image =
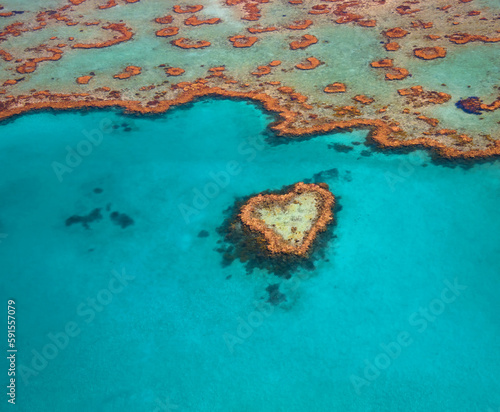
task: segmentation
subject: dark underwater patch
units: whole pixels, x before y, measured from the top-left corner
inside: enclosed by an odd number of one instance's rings
[[[65,222],[66,226],[70,226],[74,224],[81,224],[86,229],[90,229],[89,224],[93,222],[98,221],[102,219],[101,208],[96,208],[87,215],[74,215],[68,218],[67,218]]]
[[[352,146],[338,143],[333,143],[335,144],[329,144],[328,147],[329,149],[333,149],[338,152],[342,153],[346,153],[352,151],[354,148]]]
[[[268,303],[270,303],[275,306],[279,305],[281,303],[286,301],[286,295],[280,292],[279,287],[280,289],[280,285],[281,284],[277,283],[276,284],[272,284],[267,287],[266,289],[267,293],[268,291],[269,297],[267,300]]]
[[[135,223],[134,220],[127,215],[123,213],[117,212],[119,211],[115,211],[110,214],[110,218],[113,223],[119,226],[123,229]]]

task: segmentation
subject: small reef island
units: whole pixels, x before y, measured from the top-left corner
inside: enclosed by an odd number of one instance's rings
[[[264,192],[251,197],[243,202],[237,202],[233,214],[221,231],[226,233],[226,240],[234,245],[222,250],[225,258],[229,263],[237,257],[243,262],[250,261],[250,267],[255,266],[264,267],[275,274],[288,276],[288,269],[298,265],[311,264],[313,253],[315,246],[319,246],[316,240],[321,233],[325,232],[327,228],[333,221],[333,209],[335,205],[335,198],[326,183],[310,184],[299,182],[292,186],[288,186],[277,192]]]

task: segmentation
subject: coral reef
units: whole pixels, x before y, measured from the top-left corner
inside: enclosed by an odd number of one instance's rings
[[[208,47],[212,44],[209,41],[201,40],[191,43],[190,40],[182,37],[170,42],[174,45],[180,48],[187,49],[198,49]]]
[[[332,237],[333,215],[340,209],[333,195],[329,192],[327,183],[308,184],[300,182],[292,186],[287,186],[278,191],[266,191],[256,195],[236,200],[235,205],[227,210],[228,217],[218,229],[218,233],[222,235],[227,245],[217,249],[223,256],[223,265],[228,266],[237,258],[245,264],[249,273],[255,268],[263,269],[278,276],[288,278],[299,268],[314,270],[314,260],[323,256],[324,247]]]
[[[426,60],[430,60],[438,58],[444,58],[446,55],[446,49],[442,47],[425,47],[423,48],[418,48],[414,49],[414,55],[419,58],[422,59]]]
[[[290,43],[290,47],[292,50],[303,49],[309,47],[309,46],[318,42],[317,38],[313,35],[305,34],[307,35],[302,36],[301,40],[297,40]]]
[[[142,71],[141,67],[135,66],[127,66],[123,72],[119,74],[114,75],[113,77],[120,80],[127,79],[133,76],[139,75]]]
[[[488,8],[464,1],[437,5],[437,1],[393,3],[376,0],[358,1],[329,1],[306,4],[301,0],[292,0],[279,5],[284,13],[276,13],[278,4],[269,0],[221,0],[222,5],[172,5],[155,9],[158,17],[150,12],[146,3],[135,0],[98,1],[68,0],[60,7],[45,9],[34,2],[26,13],[6,10],[4,21],[9,22],[0,31],[0,42],[5,42],[0,50],[0,117],[5,118],[25,111],[51,107],[56,109],[119,106],[136,113],[158,113],[200,97],[211,96],[253,100],[277,115],[277,120],[269,126],[280,136],[294,137],[357,127],[371,129],[368,141],[382,148],[428,147],[436,155],[452,158],[469,159],[498,155],[498,127],[492,112],[500,108],[497,84],[477,98],[468,97],[476,85],[477,78],[470,78],[471,92],[459,92],[452,80],[439,91],[428,91],[437,87],[421,74],[425,64],[416,59],[431,60],[432,71],[454,64],[454,55],[463,44],[471,49],[480,48],[487,54],[500,42],[497,16]],[[137,56],[136,62],[142,61],[145,74],[129,82],[113,82],[113,87],[102,86],[111,75],[96,64],[105,55],[126,50],[144,50],[144,58]],[[350,33],[347,25],[354,26],[352,33],[360,31],[372,39],[379,49],[373,53],[345,53],[341,60],[334,50],[349,45],[338,43],[330,33]],[[113,74],[134,62],[132,54],[128,60],[110,59]],[[367,73],[372,68],[372,73],[365,79],[373,83],[365,87],[351,73]],[[87,66],[71,70],[74,55],[79,53]],[[139,73],[136,65],[135,68],[116,75],[116,79],[126,79]],[[168,60],[172,65],[160,64],[155,53],[171,53]],[[213,48],[192,55],[181,50],[205,48],[213,44]],[[439,111],[433,105],[445,103],[452,99],[457,103]],[[133,14],[123,14],[122,6],[134,4]],[[232,47],[239,48],[236,66],[230,51]],[[137,46],[146,42],[156,45],[149,50]],[[449,110],[463,110],[462,117],[453,116]],[[290,60],[288,48],[296,51],[297,58]],[[43,76],[50,75],[51,64],[54,68],[54,77],[50,80]],[[64,79],[65,64],[72,75]],[[108,50],[95,50],[129,42]],[[175,76],[188,80],[175,84]],[[241,20],[233,24],[230,19],[235,16]],[[173,37],[162,42],[155,37]],[[476,119],[464,113],[481,114]],[[344,83],[326,84],[336,79]],[[306,47],[313,47],[313,58]],[[206,78],[198,78],[205,69]],[[398,90],[398,81],[405,85]]]

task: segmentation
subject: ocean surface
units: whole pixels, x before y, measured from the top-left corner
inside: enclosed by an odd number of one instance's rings
[[[93,411],[230,411],[238,412],[297,411],[498,411],[500,407],[500,212],[500,162],[482,163],[467,168],[436,165],[424,151],[407,154],[380,153],[365,145],[366,131],[319,136],[297,142],[271,136],[265,126],[274,119],[251,103],[209,99],[154,117],[125,116],[118,111],[44,112],[28,114],[0,125],[0,298],[6,312],[8,298],[17,301],[17,399],[14,408],[3,399],[0,410],[68,412]],[[315,262],[315,270],[300,269],[288,280],[257,270],[248,275],[241,261],[223,268],[218,229],[236,198],[308,179],[326,182],[342,207],[336,215],[335,237],[328,242],[325,257]],[[287,300],[276,306],[268,303],[267,286],[277,284]],[[8,385],[6,373],[1,372],[3,386]],[[9,367],[3,359],[2,372]]]

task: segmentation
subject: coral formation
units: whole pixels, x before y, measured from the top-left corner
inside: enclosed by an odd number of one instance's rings
[[[113,77],[120,80],[127,79],[133,76],[139,75],[141,73],[142,69],[141,67],[135,66],[127,66],[123,72],[119,74],[114,75]]]
[[[446,49],[442,47],[426,47],[422,48],[418,48],[414,49],[414,55],[419,58],[426,60],[430,60],[438,58],[444,58],[446,55]]]
[[[310,57],[308,58],[307,58],[305,63],[300,63],[295,66],[297,68],[301,70],[310,70],[314,69],[319,66],[322,62],[318,59],[314,57]]]
[[[242,223],[252,231],[264,236],[270,253],[288,253],[302,256],[306,255],[318,232],[325,230],[326,225],[332,221],[332,210],[335,198],[329,191],[315,184],[306,184],[299,181],[289,193],[277,195],[273,194],[258,195],[250,199],[241,209],[240,218]]]
[[[313,44],[317,43],[317,38],[313,35],[305,34],[307,35],[302,36],[301,40],[297,40],[290,43],[290,48],[293,50],[306,48]]]

